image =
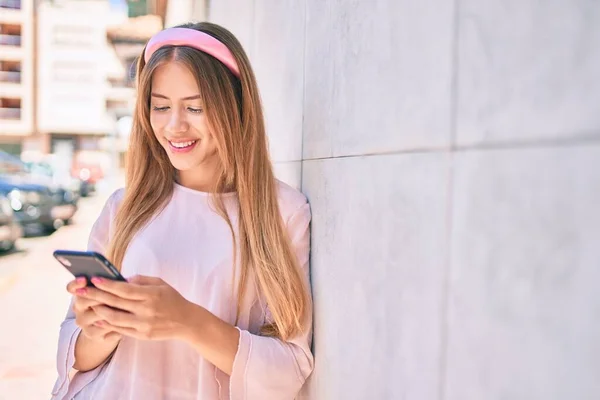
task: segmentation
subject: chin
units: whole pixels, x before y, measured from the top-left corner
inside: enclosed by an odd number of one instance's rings
[[[186,171],[191,170],[197,167],[198,165],[198,161],[196,160],[185,160],[175,159],[171,157],[170,158],[171,163],[176,170],[181,171]]]

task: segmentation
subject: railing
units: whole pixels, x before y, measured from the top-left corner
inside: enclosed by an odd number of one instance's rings
[[[15,9],[21,9],[21,0],[0,0],[0,8]]]
[[[0,119],[9,120],[19,120],[21,117],[21,109],[19,108],[0,108]]]
[[[20,46],[21,44],[21,37],[22,36],[18,35],[0,34],[0,45]]]
[[[19,83],[21,82],[21,72],[5,71],[0,71],[0,82],[4,82]]]

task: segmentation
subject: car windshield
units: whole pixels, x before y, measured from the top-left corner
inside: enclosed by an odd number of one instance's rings
[[[34,163],[30,162],[25,164],[28,171],[34,175],[51,176],[53,175],[53,171],[51,166],[49,164],[43,163]]]
[[[0,150],[0,175],[15,174],[19,174],[26,173],[26,165],[17,157],[5,152]]]

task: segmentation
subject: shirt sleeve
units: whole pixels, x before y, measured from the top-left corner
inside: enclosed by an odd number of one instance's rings
[[[56,400],[70,398],[95,378],[99,373],[106,362],[89,371],[81,372],[73,370],[75,345],[81,329],[76,324],[71,300],[69,308],[66,316],[60,327],[57,355],[57,368],[58,376],[52,392],[52,399]],[[109,240],[112,235],[112,222],[115,216],[118,203],[122,195],[122,188],[113,193],[106,202],[98,218],[93,225],[88,241],[88,250],[98,252],[104,254],[108,246]]]
[[[240,336],[237,353],[234,360],[233,369],[230,378],[230,400],[251,400],[274,399],[283,400],[295,398],[313,369],[314,362],[311,350],[312,330],[312,308],[307,314],[307,320],[305,333],[286,341],[271,337],[266,337],[252,334],[245,330],[240,329]],[[311,215],[309,203],[304,203],[288,220],[287,227],[308,288],[309,277],[310,225]]]

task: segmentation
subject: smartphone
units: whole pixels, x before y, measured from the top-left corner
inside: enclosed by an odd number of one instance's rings
[[[92,277],[100,277],[108,279],[127,282],[126,280],[120,273],[115,266],[110,263],[102,254],[95,252],[85,251],[55,250],[53,255],[64,267],[76,277],[86,277],[89,287],[94,285],[90,282]]]

